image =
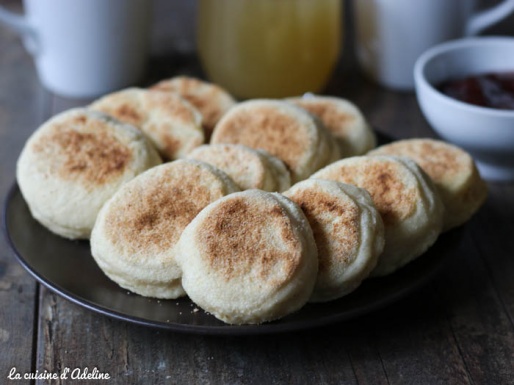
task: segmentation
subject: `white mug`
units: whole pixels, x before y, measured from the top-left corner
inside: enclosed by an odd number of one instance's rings
[[[475,5],[475,0],[354,0],[357,32],[357,56],[361,66],[367,74],[381,85],[398,90],[412,90],[414,86],[413,70],[416,59],[427,49],[439,43],[446,41],[476,34],[508,15],[514,10],[514,0],[507,0],[485,11],[474,13]]]
[[[141,80],[145,70],[149,46],[149,35],[151,12],[151,1],[147,0],[24,0],[25,16],[16,15],[0,7],[0,21],[21,33],[26,48],[33,55],[40,80],[47,89],[62,96],[84,98],[95,97],[133,84]]]

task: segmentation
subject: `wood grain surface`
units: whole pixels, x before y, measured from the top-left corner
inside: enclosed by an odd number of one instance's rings
[[[463,243],[443,269],[429,284],[391,306],[354,320],[308,331],[256,337],[222,337],[189,335],[150,329],[111,319],[75,305],[39,285],[16,261],[4,237],[0,239],[0,384],[12,383],[6,378],[14,366],[19,373],[44,372],[61,373],[64,368],[95,368],[110,375],[110,381],[11,381],[15,383],[57,384],[80,383],[140,384],[507,384],[514,382],[514,184],[489,184],[489,199],[478,214],[468,223]],[[26,139],[38,125],[52,115],[71,107],[87,104],[89,100],[67,100],[50,94],[40,87],[32,61],[15,34],[0,25],[0,195],[3,200],[14,179],[16,160]],[[413,93],[395,93],[378,87],[363,77],[356,68],[350,29],[345,44],[345,53],[326,91],[352,100],[360,107],[374,127],[398,138],[435,136],[422,115]],[[180,73],[204,77],[194,51],[194,2],[157,0],[151,67],[146,84]],[[502,23],[501,29],[490,32],[514,35],[513,23]],[[0,0],[0,5],[20,11],[20,1]],[[347,28],[351,28],[351,20],[347,20]]]

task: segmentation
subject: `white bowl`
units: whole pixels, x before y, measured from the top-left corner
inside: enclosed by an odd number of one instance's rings
[[[428,50],[419,57],[415,65],[414,72],[416,91],[418,102],[424,115],[434,130],[444,139],[461,147],[470,153],[475,159],[481,175],[486,179],[494,181],[514,181],[514,110],[502,110],[471,105],[446,96],[435,88],[441,82],[470,75],[491,72],[514,72],[514,37],[480,37],[456,40],[438,45]]]

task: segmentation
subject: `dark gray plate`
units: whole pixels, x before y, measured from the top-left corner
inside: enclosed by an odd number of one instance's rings
[[[369,279],[351,294],[338,300],[322,304],[308,304],[299,311],[280,320],[260,325],[245,325],[239,326],[227,325],[199,309],[187,298],[176,300],[156,300],[129,293],[107,278],[96,264],[90,253],[88,241],[71,241],[52,234],[33,219],[17,185],[13,185],[7,197],[4,208],[4,225],[7,238],[19,261],[40,283],[76,304],[105,315],[142,325],[188,333],[244,335],[284,332],[317,327],[340,321],[347,320],[380,308],[397,300],[427,282],[442,264],[456,252],[460,243],[462,228],[441,235],[438,241],[423,256],[388,277]]]

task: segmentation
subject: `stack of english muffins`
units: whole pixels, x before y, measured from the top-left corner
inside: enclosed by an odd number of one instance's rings
[[[147,89],[131,88],[102,97],[86,107],[66,111],[45,122],[28,140],[17,163],[17,182],[34,218],[52,232],[68,239],[89,239],[93,258],[104,273],[121,287],[144,296],[171,300],[185,295],[207,312],[228,324],[257,324],[278,319],[302,308],[308,302],[328,302],[352,293],[365,279],[391,274],[422,255],[443,232],[464,224],[482,205],[488,193],[471,157],[460,148],[434,139],[407,139],[377,147],[376,136],[360,110],[348,100],[311,94],[282,100],[260,99],[238,102],[219,86],[197,79],[182,76],[162,81]]]

